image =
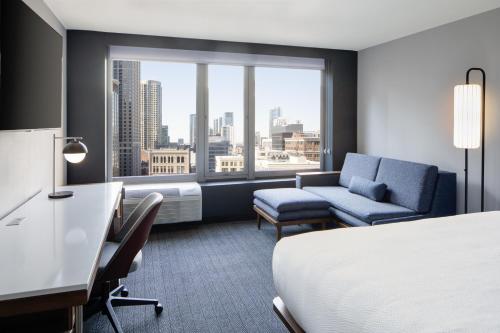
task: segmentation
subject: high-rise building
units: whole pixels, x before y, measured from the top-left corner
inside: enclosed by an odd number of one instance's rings
[[[213,123],[213,135],[220,135],[219,123],[219,119],[217,118],[216,117],[213,121],[214,125]]]
[[[216,156],[225,156],[229,155],[229,147],[230,145],[228,141],[223,139],[221,136],[209,136],[209,141],[208,152],[209,158],[208,162],[209,166],[209,172],[215,172],[216,168]]]
[[[160,139],[162,119],[162,91],[161,82],[152,80],[141,81],[141,110],[142,115],[141,144],[141,149],[146,150],[157,149],[160,145]]]
[[[223,125],[226,126],[234,126],[234,116],[233,112],[225,112],[224,115],[224,121]]]
[[[196,146],[197,128],[197,119],[196,114],[190,114],[190,144],[193,150],[196,151]]]
[[[119,161],[119,149],[120,145],[119,140],[119,126],[120,122],[119,115],[119,80],[113,80],[112,83],[112,92],[113,90],[112,99],[113,97],[112,110],[113,133],[112,140],[112,172],[113,176],[120,176]]]
[[[221,135],[223,139],[229,142],[232,147],[236,146],[235,145],[234,134],[234,127],[229,125],[225,125],[221,127]]]
[[[256,131],[255,134],[255,146],[257,147],[261,147],[261,136],[260,131]]]
[[[269,129],[268,136],[270,139],[272,135],[272,131],[274,124],[274,120],[281,117],[282,115],[281,108],[279,107],[278,107],[271,109],[269,112]]]
[[[140,149],[141,151],[140,132],[140,61],[113,61],[113,79],[119,82],[118,89],[119,135],[119,176],[136,176],[140,175],[141,166]]]
[[[160,148],[167,148],[170,144],[169,130],[168,125],[163,125],[161,126],[160,137]]]

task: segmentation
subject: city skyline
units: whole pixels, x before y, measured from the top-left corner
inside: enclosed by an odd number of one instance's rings
[[[321,75],[320,71],[295,69],[259,67],[255,69],[255,131],[260,133],[261,137],[269,137],[269,116],[268,111],[277,107],[281,108],[283,116],[291,123],[301,121],[305,131],[318,131],[320,127],[320,99]],[[155,80],[161,82],[162,88],[162,125],[168,125],[171,141],[176,143],[179,138],[190,144],[190,114],[196,114],[196,64],[147,61],[141,61],[141,80]],[[209,65],[209,73],[215,74],[218,78],[209,77],[210,98],[209,123],[210,128],[215,118],[224,117],[224,112],[233,112],[235,137],[236,144],[243,143],[243,66]]]

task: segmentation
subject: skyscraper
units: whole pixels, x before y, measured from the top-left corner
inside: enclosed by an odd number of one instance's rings
[[[224,121],[223,125],[228,126],[234,126],[234,116],[233,112],[225,112],[224,115]]]
[[[221,129],[221,136],[224,140],[229,142],[232,147],[234,148],[235,144],[234,139],[234,127],[229,125],[223,125]]]
[[[142,112],[141,147],[144,150],[149,150],[159,148],[160,144],[160,139],[162,120],[162,91],[161,82],[152,80],[141,81],[141,102]]]
[[[112,121],[113,125],[112,146],[112,170],[113,176],[120,176],[119,161],[119,147],[120,149],[119,130],[120,119],[119,108],[119,80],[113,80],[112,83],[113,98],[112,109]]]
[[[169,130],[168,125],[163,125],[161,126],[160,139],[160,148],[168,148],[168,147],[170,143]]]
[[[140,152],[141,147],[140,138],[140,61],[113,61],[113,79],[119,82],[118,88],[119,132],[118,130],[119,142],[119,176],[139,176],[141,163]]]
[[[269,128],[268,137],[271,138],[273,132],[274,120],[280,118],[282,115],[281,108],[279,107],[275,107],[269,111]]]
[[[196,146],[197,128],[197,119],[196,114],[190,114],[190,144],[193,150],[195,151],[196,150]]]

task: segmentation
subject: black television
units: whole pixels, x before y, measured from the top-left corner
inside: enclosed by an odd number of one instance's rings
[[[0,0],[0,56],[1,61],[0,84],[0,130],[40,129],[61,127],[62,84],[62,61],[63,37],[49,25],[21,0]]]

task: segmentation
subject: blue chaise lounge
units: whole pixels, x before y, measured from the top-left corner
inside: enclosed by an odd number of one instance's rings
[[[436,166],[354,153],[347,153],[341,172],[320,172],[298,173],[296,177],[296,187],[324,199],[329,202],[330,206],[329,210],[337,222],[344,226],[366,226],[452,215],[456,214],[456,174],[439,170]],[[352,192],[353,178],[357,181],[369,181],[376,185],[385,184],[383,196],[377,201],[367,195],[360,195]]]

